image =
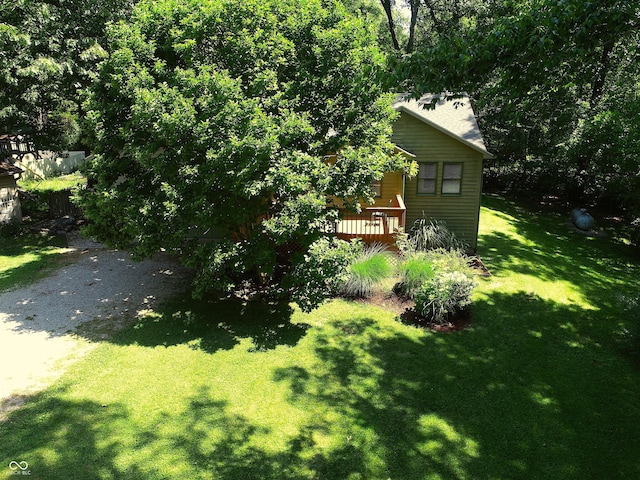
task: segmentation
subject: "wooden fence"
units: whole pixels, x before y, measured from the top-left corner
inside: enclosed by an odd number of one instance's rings
[[[82,217],[82,212],[80,208],[72,202],[71,198],[72,194],[71,190],[65,190],[50,192],[48,198],[49,214],[50,218],[59,218],[67,216],[75,217],[76,219]]]

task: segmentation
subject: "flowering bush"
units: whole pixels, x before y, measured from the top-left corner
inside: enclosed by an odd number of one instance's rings
[[[333,238],[321,238],[311,245],[303,261],[296,265],[292,273],[288,278],[288,285],[291,290],[291,299],[296,302],[303,311],[308,312],[319,306],[324,300],[338,294],[348,278],[350,264],[363,252],[364,244],[359,239],[349,242]]]
[[[461,310],[471,303],[471,296],[475,285],[475,281],[471,276],[459,271],[437,271],[435,275],[424,283],[417,291],[415,297],[416,311],[425,317],[437,323],[444,323],[447,319],[447,317]]]

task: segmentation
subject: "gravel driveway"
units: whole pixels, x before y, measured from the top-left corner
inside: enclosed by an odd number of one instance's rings
[[[140,262],[132,262],[127,252],[109,250],[99,244],[76,237],[70,240],[70,257],[74,261],[49,276],[27,287],[14,289],[0,294],[0,417],[21,404],[27,396],[47,386],[64,372],[66,366],[98,345],[74,334],[81,325],[83,330],[87,325],[121,325],[136,317],[140,311],[151,308],[172,293],[184,289],[190,280],[188,271],[167,255]]]

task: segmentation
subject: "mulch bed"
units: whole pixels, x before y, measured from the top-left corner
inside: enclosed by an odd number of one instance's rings
[[[402,323],[431,331],[446,333],[451,332],[465,330],[470,326],[472,318],[471,311],[467,309],[453,316],[442,323],[437,323],[425,318],[415,311],[415,302],[389,293],[377,293],[368,298],[355,300],[356,302],[367,305],[374,305],[394,313]]]
[[[415,309],[408,309],[400,315],[401,321],[407,325],[411,325],[433,331],[446,333],[464,330],[470,326],[472,319],[471,310],[464,310],[451,317],[443,323],[437,323],[422,316],[415,311]]]
[[[459,331],[469,328],[472,321],[472,313],[470,309],[466,309],[452,316],[442,323],[437,323],[422,316],[415,310],[415,302],[409,299],[403,298],[393,293],[387,292],[378,292],[368,298],[354,300],[360,303],[378,306],[394,313],[403,323],[432,331],[445,333]],[[470,264],[480,277],[491,277],[492,275],[479,257],[475,256],[470,258]]]

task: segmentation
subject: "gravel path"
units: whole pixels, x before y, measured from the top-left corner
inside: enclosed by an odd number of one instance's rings
[[[51,275],[29,286],[0,293],[0,417],[21,404],[25,398],[48,385],[62,374],[69,363],[78,359],[98,344],[73,334],[86,329],[87,325],[117,328],[174,292],[182,290],[189,283],[188,272],[169,256],[159,256],[153,259],[133,263],[126,252],[109,250],[99,244],[76,237],[70,240],[70,256],[74,261]]]

